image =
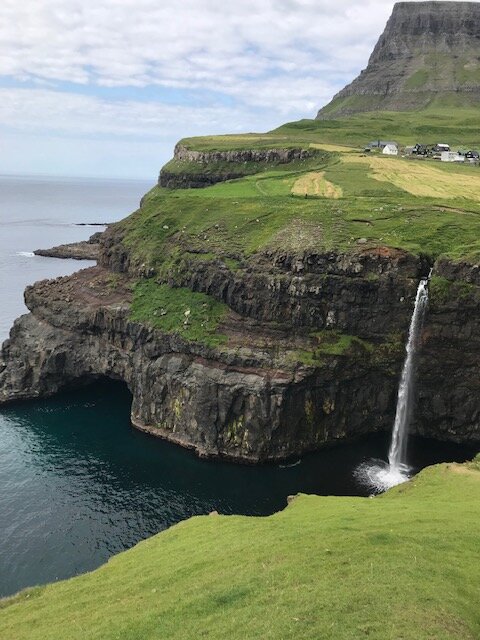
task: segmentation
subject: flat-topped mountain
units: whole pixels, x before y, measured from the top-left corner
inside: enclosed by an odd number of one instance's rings
[[[354,81],[337,94],[330,103],[319,111],[317,119],[335,118],[368,111],[406,111],[423,109],[429,107],[475,106],[480,105],[480,3],[470,2],[429,2],[403,2],[397,3],[383,33],[376,45],[367,66]]]

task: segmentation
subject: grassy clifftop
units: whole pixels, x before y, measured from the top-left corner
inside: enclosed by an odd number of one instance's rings
[[[361,148],[372,139],[393,139],[403,144],[447,142],[455,148],[480,148],[480,132],[477,109],[449,109],[447,104],[419,112],[361,114],[335,121],[304,120],[287,124],[269,133],[191,138],[182,140],[178,146],[197,152],[229,152],[281,148],[307,149],[314,155],[283,164],[225,161],[173,161],[167,165],[169,172],[196,179],[198,175],[239,173],[245,176],[201,189],[168,189],[156,187],[146,196],[142,209],[124,223],[130,245],[142,260],[157,260],[164,255],[167,237],[176,244],[181,234],[182,245],[203,243],[203,251],[248,255],[267,246],[292,249],[309,247],[320,250],[354,250],[358,239],[365,238],[369,245],[379,245],[438,255],[445,254],[452,258],[476,260],[479,256],[480,172],[477,167],[383,157],[361,158]]]
[[[0,634],[2,638],[20,640],[97,640],[144,640],[160,638],[252,638],[350,640],[354,638],[421,640],[472,640],[480,636],[480,614],[477,606],[480,593],[478,526],[480,514],[480,471],[478,462],[467,465],[441,465],[427,469],[410,482],[374,499],[300,496],[287,509],[268,518],[209,516],[189,519],[119,555],[95,572],[58,584],[28,590],[0,603]]]
[[[443,255],[451,260],[477,263],[480,259],[480,167],[385,156],[380,153],[362,154],[363,146],[371,140],[392,139],[404,144],[417,142],[448,142],[455,148],[480,148],[480,132],[476,110],[463,109],[449,110],[448,106],[418,112],[361,114],[340,120],[313,121],[307,120],[287,124],[269,133],[182,139],[178,147],[188,152],[167,165],[168,174],[179,177],[178,185],[207,184],[213,174],[220,181],[204,188],[166,188],[156,185],[143,199],[141,209],[117,225],[133,264],[162,284],[176,282],[175,274],[195,271],[194,262],[214,263],[215,268],[229,270],[239,276],[246,273],[265,251],[292,254],[332,252],[351,253],[373,249],[398,249],[429,256],[432,261]],[[245,160],[249,151],[301,149],[308,153],[287,162]],[[142,320],[152,314],[136,294],[133,307],[142,307]],[[244,176],[228,180],[231,175]]]
[[[448,142],[452,145],[458,145],[470,147],[480,147],[480,128],[478,124],[478,108],[461,106],[454,98],[448,96],[434,100],[427,108],[420,111],[406,112],[378,112],[362,113],[347,117],[329,120],[312,120],[306,119],[286,124],[266,134],[256,134],[209,136],[183,139],[180,143],[190,149],[199,151],[302,147],[307,149],[310,143],[326,143],[351,146],[362,146],[372,140],[381,139],[392,139],[402,144]],[[350,101],[359,100],[362,96],[351,96]]]

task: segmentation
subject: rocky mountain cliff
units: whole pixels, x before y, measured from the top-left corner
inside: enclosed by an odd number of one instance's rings
[[[405,111],[423,109],[433,104],[437,107],[446,106],[480,106],[480,3],[470,2],[403,2],[397,3],[383,33],[377,43],[366,67],[355,80],[336,95],[330,103],[319,111],[317,119],[335,118],[368,111]]]
[[[423,331],[413,431],[439,439],[470,443],[480,439],[480,207],[477,166],[441,168],[434,163],[361,154],[353,146],[366,143],[382,119],[366,117],[355,133],[356,119],[331,122],[328,144],[322,138],[329,123],[304,121],[267,133],[185,139],[176,146],[174,158],[161,170],[159,182],[143,197],[139,209],[98,237],[98,266],[64,278],[37,283],[26,290],[25,299],[30,312],[18,319],[0,352],[0,404],[45,396],[104,377],[123,380],[133,395],[131,417],[133,426],[195,450],[198,454],[251,462],[285,459],[328,444],[392,426],[405,343],[419,279],[434,271],[430,285],[431,303]],[[478,33],[480,3],[398,3],[365,73],[319,114],[320,118],[367,110],[418,108],[434,101],[478,100],[480,83]],[[464,139],[477,141],[478,123],[472,112],[449,109],[436,116],[435,131],[439,138],[470,127]],[[381,135],[391,140],[412,135],[410,119],[385,115]],[[423,132],[424,122],[417,114],[417,132]]]
[[[131,319],[132,287],[138,276],[120,232],[113,226],[102,238],[101,265],[67,277],[40,282],[26,289],[25,299],[30,312],[18,319],[2,349],[0,360],[0,403],[47,396],[67,387],[78,386],[102,377],[124,380],[133,394],[132,422],[137,428],[193,449],[201,456],[220,456],[245,462],[283,459],[346,438],[390,428],[395,412],[398,377],[404,355],[404,341],[419,277],[426,274],[432,264],[418,256],[390,248],[361,248],[347,254],[302,252],[294,254],[263,251],[253,256],[245,267],[232,270],[219,261],[183,263],[182,271],[169,274],[169,284],[207,293],[230,306],[221,326],[227,342],[217,347],[186,341],[179,335],[163,333]],[[478,440],[478,378],[480,279],[477,269],[439,260],[433,270],[442,287],[433,293],[431,311],[425,329],[419,385],[419,404],[413,430],[432,437],[466,442]]]

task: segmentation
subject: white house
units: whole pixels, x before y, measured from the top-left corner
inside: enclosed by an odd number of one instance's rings
[[[386,144],[383,150],[383,154],[388,155],[398,155],[398,146],[392,143]]]
[[[465,156],[460,154],[456,152],[448,151],[442,151],[441,154],[441,161],[444,162],[464,162],[465,160]]]

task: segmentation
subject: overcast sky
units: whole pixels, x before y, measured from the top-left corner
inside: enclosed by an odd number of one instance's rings
[[[288,121],[311,116],[366,65],[370,53],[395,4],[389,0],[240,0],[235,3],[221,0],[0,0],[0,173],[6,173],[155,178],[162,164],[171,157],[175,141],[186,136],[229,132],[266,131]]]

